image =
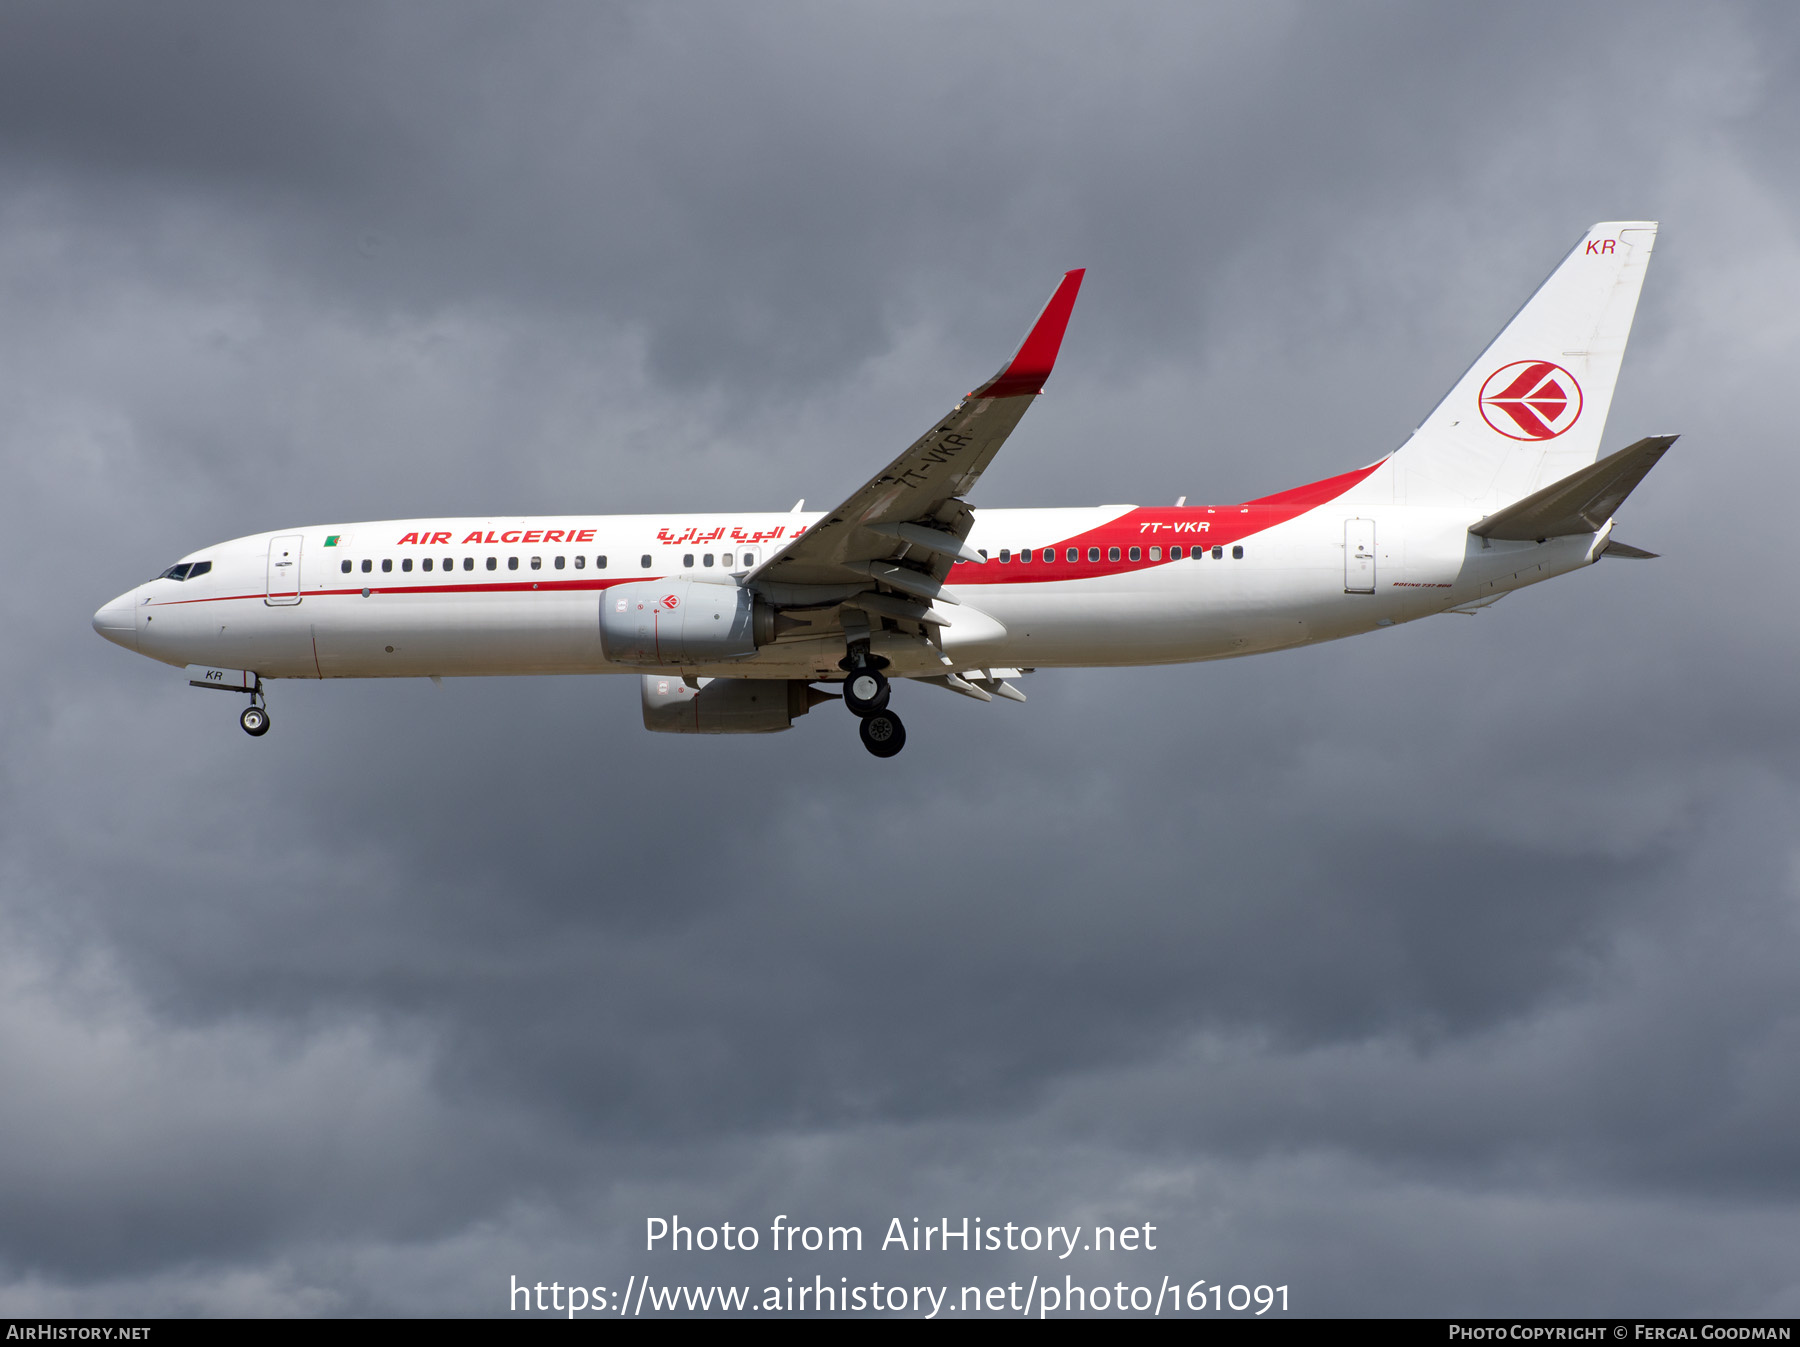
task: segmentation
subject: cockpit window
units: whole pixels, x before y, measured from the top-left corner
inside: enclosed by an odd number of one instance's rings
[[[183,563],[170,567],[156,578],[166,578],[180,581],[205,575],[212,569],[210,560],[193,563]]]
[[[211,568],[211,561],[200,561],[192,564],[186,578],[191,579],[197,578],[210,572]]]

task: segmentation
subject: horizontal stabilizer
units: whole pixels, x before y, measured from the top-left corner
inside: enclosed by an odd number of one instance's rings
[[[1600,530],[1678,436],[1648,436],[1511,504],[1471,526],[1470,534],[1498,540],[1541,541],[1548,538],[1594,533]]]
[[[1626,559],[1656,559],[1659,555],[1618,541],[1609,539],[1601,552],[1601,556],[1610,556]]]

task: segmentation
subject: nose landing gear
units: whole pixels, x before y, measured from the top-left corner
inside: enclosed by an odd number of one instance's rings
[[[248,685],[244,690],[250,692],[251,704],[243,710],[239,718],[240,724],[246,733],[253,737],[261,737],[269,731],[271,724],[261,678],[253,673],[247,672],[244,677]]]
[[[252,737],[259,737],[269,732],[270,722],[261,678],[255,671],[189,664],[186,670],[190,686],[249,695],[252,703],[239,716],[241,728]]]
[[[268,732],[271,724],[261,679],[256,677],[251,693],[252,703],[240,714],[240,724],[246,733],[254,737],[260,737]]]

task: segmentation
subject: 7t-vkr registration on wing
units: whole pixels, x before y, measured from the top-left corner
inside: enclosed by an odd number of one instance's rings
[[[978,510],[970,499],[979,479],[1050,376],[1084,273],[1068,272],[1014,357],[838,507],[822,513],[407,520],[297,528],[208,546],[102,607],[92,621],[106,639],[187,671],[191,682],[250,696],[241,724],[254,736],[269,729],[264,683],[273,679],[638,673],[646,727],[681,734],[779,731],[838,690],[871,753],[891,757],[906,738],[889,698],[896,683],[925,684],[982,700],[1025,700],[1014,684],[1036,668],[1200,662],[1335,639],[1445,611],[1471,611],[1520,588],[1610,557],[1649,556],[1612,538],[1614,512],[1675,438],[1650,436],[1600,458],[1601,435],[1657,229],[1653,221],[1595,224],[1405,445],[1374,464],[1287,491],[1232,505]]]

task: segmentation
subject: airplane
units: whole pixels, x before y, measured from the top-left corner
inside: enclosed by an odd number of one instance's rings
[[[1165,664],[1239,657],[1366,633],[1440,613],[1473,613],[1519,589],[1609,558],[1653,557],[1612,537],[1615,511],[1677,437],[1649,436],[1600,458],[1602,434],[1658,224],[1626,221],[1594,224],[1408,440],[1372,465],[1238,504],[978,510],[969,500],[979,479],[1051,375],[1085,270],[1067,272],[1012,359],[832,511],[774,513],[413,519],[280,529],[207,546],[99,608],[91,621],[101,637],[187,672],[190,684],[249,697],[239,723],[253,737],[269,731],[266,680],[637,673],[644,724],[652,732],[719,734],[780,732],[823,701],[842,700],[872,755],[893,757],[907,734],[889,699],[896,682],[934,686],[985,702],[1026,699],[1015,683],[1037,669]]]

